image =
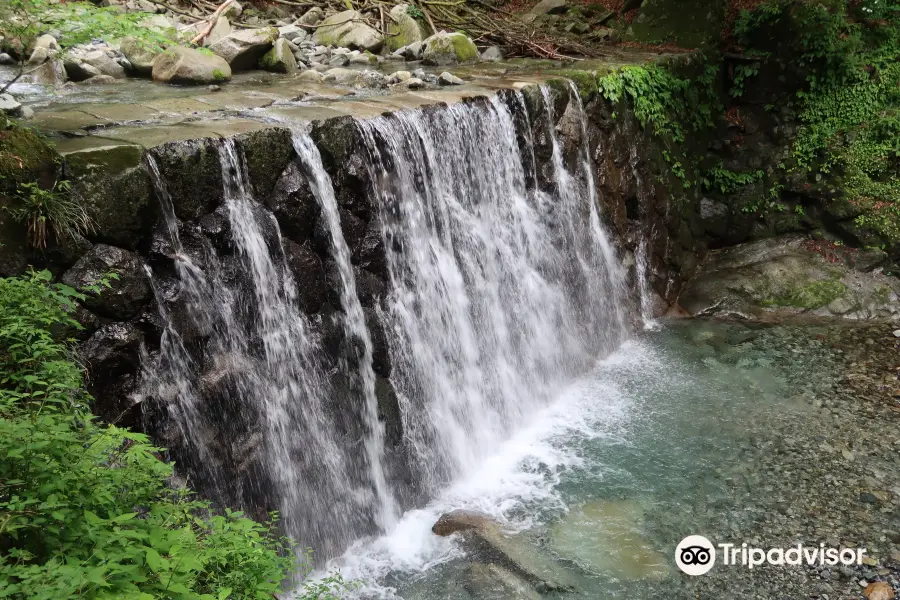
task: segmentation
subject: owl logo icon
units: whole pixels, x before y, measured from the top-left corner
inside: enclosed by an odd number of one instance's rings
[[[715,563],[716,555],[714,546],[706,537],[698,535],[692,535],[683,539],[676,548],[675,555],[676,564],[680,570],[689,575],[694,576],[702,575],[711,570]]]

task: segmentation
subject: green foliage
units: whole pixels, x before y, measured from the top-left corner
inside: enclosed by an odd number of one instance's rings
[[[701,185],[703,190],[709,192],[718,192],[722,194],[730,194],[737,191],[742,187],[760,181],[765,175],[764,171],[759,170],[743,173],[736,172],[725,169],[721,163],[701,174]]]
[[[694,186],[684,165],[692,163],[685,149],[680,147],[686,140],[689,132],[699,132],[713,127],[723,107],[714,86],[718,71],[714,64],[707,62],[694,78],[680,78],[669,68],[656,64],[641,66],[627,66],[599,78],[597,84],[602,95],[614,104],[624,101],[629,102],[638,121],[643,128],[648,128],[672,148],[663,151],[663,155],[673,174],[681,180],[685,189]]]
[[[824,176],[837,177],[848,201],[865,211],[855,223],[884,239],[900,243],[900,3],[896,0],[829,0],[821,2],[790,2],[786,0],[769,0],[753,11],[745,11],[735,24],[736,36],[752,51],[779,55],[806,69],[808,86],[798,93],[798,114],[801,125],[793,147],[794,168]]]
[[[744,92],[744,82],[749,79],[757,75],[760,67],[759,63],[750,63],[748,64],[738,64],[734,69],[730,91],[731,96],[736,97],[742,96]]]
[[[770,298],[762,302],[763,306],[775,307],[780,306],[808,309],[813,309],[825,306],[837,299],[844,296],[847,292],[847,286],[837,280],[820,280],[810,282],[805,285],[794,288],[783,295]]]
[[[225,81],[227,78],[224,72],[219,69],[214,69],[212,73],[214,81]]]
[[[420,19],[418,20],[424,19],[424,14],[421,9],[417,6],[413,5],[408,5],[406,11],[409,16],[415,19]]]
[[[170,28],[148,27],[146,22],[154,15],[140,12],[123,12],[116,7],[99,7],[87,2],[69,2],[52,4],[46,0],[6,0],[0,7],[0,33],[17,44],[21,48],[26,48],[37,35],[52,30],[60,33],[59,43],[63,49],[99,38],[111,40],[132,37],[149,49],[157,50],[171,44],[176,35],[175,30]],[[27,53],[22,53],[22,59],[27,58]]]
[[[50,600],[78,597],[88,599],[182,600],[270,599],[281,590],[281,582],[294,561],[289,542],[275,533],[273,521],[263,525],[232,511],[217,515],[206,502],[193,498],[189,491],[167,486],[173,467],[159,459],[160,449],[152,446],[145,435],[98,423],[86,409],[91,399],[83,389],[83,372],[59,332],[81,327],[70,316],[82,295],[66,285],[52,284],[48,271],[17,278],[0,279],[0,577],[0,598]],[[305,598],[328,598],[345,586],[338,576],[307,586]]]

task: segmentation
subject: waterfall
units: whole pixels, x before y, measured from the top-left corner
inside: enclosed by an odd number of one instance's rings
[[[325,555],[334,555],[368,527],[371,499],[367,483],[357,476],[353,449],[342,444],[341,433],[328,408],[328,381],[320,363],[318,342],[298,306],[295,283],[285,261],[276,219],[253,200],[240,154],[233,141],[227,140],[219,147],[226,213],[237,257],[208,248],[201,266],[183,251],[170,197],[152,156],[148,156],[149,168],[164,212],[177,282],[176,296],[193,327],[203,331],[203,341],[188,349],[179,330],[179,324],[165,307],[175,300],[156,294],[164,326],[158,358],[145,366],[146,394],[163,400],[196,464],[192,474],[217,498],[243,505],[254,494],[268,497],[268,507],[280,511],[284,531]],[[236,472],[245,475],[237,480],[222,477]]]
[[[162,321],[160,348],[145,358],[145,395],[162,404],[178,431],[193,483],[222,503],[280,511],[285,532],[326,558],[337,555],[361,536],[390,530],[403,508],[433,495],[487,457],[571,382],[624,339],[626,328],[622,269],[602,227],[583,108],[575,93],[567,110],[579,137],[574,163],[557,136],[550,90],[542,87],[542,110],[530,116],[524,93],[512,92],[486,100],[355,121],[369,203],[380,226],[385,251],[387,295],[375,310],[384,326],[391,361],[390,382],[398,396],[404,445],[386,460],[385,438],[373,365],[373,340],[357,290],[357,267],[341,226],[342,209],[318,150],[304,125],[291,124],[297,165],[320,209],[315,230],[326,233],[328,248],[314,247],[333,267],[336,311],[307,316],[303,311],[284,247],[302,242],[283,240],[277,219],[253,194],[240,145],[229,139],[215,145],[221,164],[224,203],[214,213],[226,226],[226,241],[204,235],[198,223],[180,220],[152,154],[146,160],[165,220],[150,274]],[[334,318],[344,339],[337,366],[327,360],[322,321]],[[532,127],[546,121],[552,153],[546,165],[539,164]],[[547,190],[537,185],[539,169],[553,181]],[[337,394],[335,380],[349,381],[349,395]]]
[[[341,229],[338,207],[331,181],[323,166],[320,154],[308,134],[302,131],[294,131],[292,138],[295,150],[309,180],[313,193],[321,207],[331,244],[332,254],[337,264],[341,285],[342,324],[347,338],[358,341],[358,354],[355,369],[344,360],[342,366],[344,370],[353,372],[363,396],[364,410],[364,421],[367,428],[365,446],[368,469],[376,494],[377,509],[375,515],[382,531],[391,525],[397,516],[393,498],[385,478],[385,471],[383,463],[384,439],[383,426],[379,423],[372,355],[372,341],[365,322],[364,312],[357,293],[350,252]]]
[[[539,407],[545,405],[561,387],[620,342],[624,331],[620,274],[598,218],[590,168],[575,176],[566,171],[556,136],[552,134],[555,195],[529,188],[512,112],[522,101],[517,95],[509,104],[498,96],[487,103],[458,104],[437,112],[406,111],[360,123],[369,155],[370,173],[381,214],[390,278],[386,310],[394,370],[392,380],[400,397],[406,436],[423,482],[432,493],[483,460]],[[548,120],[551,103],[544,89]]]

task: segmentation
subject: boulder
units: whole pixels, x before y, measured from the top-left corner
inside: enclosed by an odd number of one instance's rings
[[[48,34],[42,34],[36,39],[34,45],[34,49],[42,48],[52,52],[57,52],[60,50],[60,46],[56,38]]]
[[[154,58],[161,52],[150,48],[134,37],[126,37],[121,41],[120,50],[130,64],[133,71],[137,74],[144,76],[150,76],[152,73]]]
[[[21,113],[22,105],[12,95],[5,93],[0,95],[0,113],[12,116],[17,116]]]
[[[228,18],[224,16],[217,17],[217,19],[212,29],[204,40],[204,46],[210,46],[232,34],[232,28]]]
[[[230,66],[222,57],[181,46],[169,48],[155,57],[152,63],[152,76],[155,81],[174,84],[203,85],[230,80],[232,72]]]
[[[317,6],[313,6],[296,21],[295,24],[300,25],[317,25],[324,17],[323,9]]]
[[[157,222],[159,202],[152,196],[149,177],[143,163],[143,151],[140,146],[124,144],[111,144],[66,154],[66,174],[72,185],[72,190],[93,220],[95,228],[87,236],[92,240],[134,250],[140,242],[153,228]]]
[[[390,10],[389,17],[391,24],[388,28],[388,34],[385,40],[385,44],[388,50],[392,52],[416,42],[423,42],[431,32],[418,20],[410,14],[410,4],[397,4]]]
[[[412,73],[408,71],[402,70],[401,71],[397,71],[390,75],[387,82],[393,85],[407,80],[412,78]]]
[[[143,335],[137,327],[130,323],[110,323],[100,327],[78,350],[80,358],[88,370],[88,390],[95,398],[93,411],[106,420],[126,426],[132,426],[139,423],[137,415],[125,415],[138,402],[133,393],[136,387],[141,358],[141,347],[143,343]]]
[[[520,578],[541,592],[562,592],[574,589],[574,583],[563,567],[548,556],[544,556],[530,541],[520,536],[511,536],[504,533],[499,525],[488,516],[468,511],[455,511],[442,515],[433,527],[431,531],[445,535],[460,533],[465,547],[470,555],[482,562],[494,564]]]
[[[827,242],[818,242],[798,236],[784,236],[739,245],[710,252],[695,277],[686,283],[679,300],[680,305],[690,313],[696,315],[736,316],[750,319],[769,320],[789,315],[836,316],[855,319],[880,318],[900,321],[900,279],[886,275],[879,269],[872,272],[862,272],[854,269],[850,251]]]
[[[300,81],[315,83],[321,83],[324,79],[324,75],[317,71],[310,69],[300,74],[297,79]]]
[[[265,203],[275,216],[284,235],[301,245],[310,238],[314,230],[320,211],[319,205],[312,193],[307,178],[303,175],[295,162],[291,162],[281,175]]]
[[[112,55],[116,54],[107,48],[86,46],[88,47],[76,47],[69,50],[66,54],[64,61],[66,71],[73,80],[80,81],[101,74],[118,79],[125,77],[125,69]],[[90,76],[85,76],[81,71],[88,72]]]
[[[481,60],[488,62],[502,62],[505,58],[501,49],[497,46],[492,46],[485,49],[481,54]]]
[[[80,85],[104,85],[117,83],[119,80],[111,76],[107,75],[100,74],[89,78],[81,82],[80,81]]]
[[[259,29],[249,29],[236,31],[212,44],[208,47],[212,52],[225,60],[233,71],[254,69],[262,57],[272,48],[273,44],[278,38],[278,30],[274,28],[261,28]]]
[[[280,27],[278,29],[280,37],[287,40],[298,44],[303,41],[308,37],[306,30],[294,24]]]
[[[99,315],[118,320],[124,320],[134,317],[153,295],[140,256],[123,249],[103,244],[97,244],[62,276],[62,282],[88,295],[84,305]],[[109,277],[109,288],[101,288],[97,294],[95,287]],[[115,278],[110,278],[113,273]]]
[[[478,58],[478,51],[473,41],[464,34],[458,32],[448,33],[442,32],[434,35],[425,40],[425,46],[422,56],[423,63],[433,65],[449,65],[469,62]]]
[[[456,510],[442,514],[432,528],[432,532],[436,535],[444,537],[454,534],[454,533],[476,529],[496,528],[497,526],[493,518],[485,514],[467,510]]]
[[[353,49],[367,50],[378,53],[385,42],[382,34],[366,23],[362,14],[354,10],[347,10],[325,19],[315,31],[313,38],[316,43],[327,46],[347,47]]]
[[[37,66],[33,65],[27,67],[28,74],[22,76],[21,82],[55,86],[65,83],[67,78],[65,67],[63,61],[59,59],[46,56],[44,61]]]
[[[287,40],[282,37],[274,42],[272,49],[265,54],[260,61],[260,67],[267,71],[288,74],[296,72],[298,68],[297,63]]]
[[[229,6],[222,11],[221,16],[231,19],[232,18],[237,18],[241,16],[243,12],[243,7],[237,0],[233,0]]]

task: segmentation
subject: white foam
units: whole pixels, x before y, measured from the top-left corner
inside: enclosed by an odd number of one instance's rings
[[[521,530],[533,526],[534,508],[566,510],[563,500],[556,489],[562,473],[582,465],[582,459],[569,441],[603,437],[622,442],[626,433],[631,400],[616,382],[630,371],[651,368],[657,362],[653,353],[639,342],[629,341],[613,354],[598,363],[596,369],[561,392],[552,404],[534,414],[532,419],[511,438],[500,445],[497,452],[483,461],[479,468],[456,481],[426,507],[406,512],[388,533],[377,538],[358,540],[343,555],[329,563],[327,571],[339,570],[344,579],[356,583],[355,597],[391,599],[399,597],[395,589],[384,583],[387,574],[413,574],[423,572],[463,554],[453,539],[434,536],[430,528],[442,513],[455,509],[471,509],[489,514],[512,530]]]

